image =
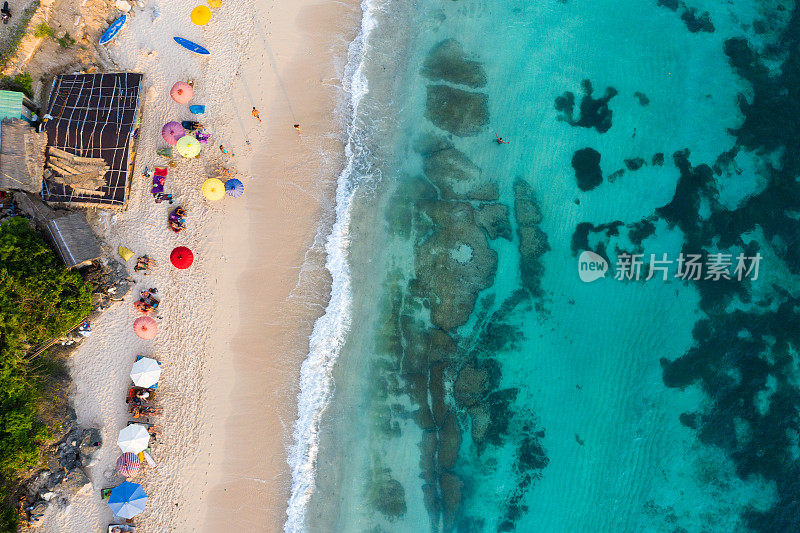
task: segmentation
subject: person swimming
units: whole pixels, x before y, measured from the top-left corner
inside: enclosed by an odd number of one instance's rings
[[[495,133],[496,137],[495,142],[499,145],[505,144],[509,144],[509,142],[504,140],[496,134]]]

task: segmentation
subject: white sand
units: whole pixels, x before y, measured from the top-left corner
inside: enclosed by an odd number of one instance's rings
[[[188,14],[200,1],[148,0],[146,9],[137,11],[106,53],[107,68],[144,72],[142,125],[128,210],[120,213],[99,213],[94,227],[115,250],[119,244],[156,259],[160,264],[150,276],[137,275],[133,292],[94,323],[94,332],[73,355],[74,403],[80,425],[100,427],[105,442],[88,474],[92,481],[65,509],[50,508],[40,529],[49,533],[101,531],[113,518],[99,491],[123,481],[114,472],[117,434],[129,420],[124,399],[130,382],[128,374],[136,355],[149,355],[163,362],[158,403],[163,406],[162,433],[152,452],[159,471],[146,469],[135,478],[149,495],[146,511],[135,518],[138,531],[191,531],[193,526],[220,532],[235,525],[241,531],[277,530],[283,522],[290,481],[285,456],[295,415],[297,370],[307,350],[309,329],[326,302],[326,278],[318,276],[323,260],[314,244],[340,162],[341,142],[332,112],[339,88],[333,56],[344,50],[358,19],[354,4],[329,1],[287,0],[254,3],[246,0],[226,0],[205,28],[192,25]],[[201,120],[215,136],[197,160],[182,160],[170,171],[165,189],[187,210],[187,230],[175,235],[166,226],[169,204],[154,204],[141,170],[165,162],[154,154],[163,145],[160,129],[167,120]],[[154,341],[139,340],[132,332],[134,294],[147,287],[159,288],[161,328]],[[245,196],[212,204],[200,194],[200,184],[223,163],[236,164],[245,185]],[[168,97],[172,83],[193,78],[196,103],[206,104],[206,116],[195,117]],[[169,265],[169,251],[180,244],[193,249],[196,263],[184,272]],[[177,35],[199,42],[213,53],[208,57],[194,56],[171,41]],[[258,105],[265,124],[258,124],[248,111]],[[232,159],[219,153],[220,142],[237,154]],[[304,126],[302,138],[290,126],[296,119]]]

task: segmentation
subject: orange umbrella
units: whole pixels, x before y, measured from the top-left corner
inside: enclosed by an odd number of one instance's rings
[[[183,81],[179,81],[174,84],[171,89],[170,94],[173,99],[177,102],[181,104],[185,104],[189,102],[192,98],[193,94],[193,89],[188,83]]]
[[[133,324],[134,331],[137,336],[143,339],[153,339],[158,331],[158,324],[156,320],[148,316],[144,316],[136,319]]]

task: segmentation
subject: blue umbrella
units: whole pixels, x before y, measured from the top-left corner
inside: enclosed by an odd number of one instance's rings
[[[128,519],[137,515],[143,511],[148,497],[140,484],[125,481],[113,489],[109,498],[108,504],[115,516]]]
[[[225,181],[225,190],[228,195],[237,198],[241,196],[244,191],[244,187],[242,183],[239,179],[233,178]]]

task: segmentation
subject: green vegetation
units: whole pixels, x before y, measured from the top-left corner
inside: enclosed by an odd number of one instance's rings
[[[19,73],[12,77],[10,76],[5,76],[0,79],[0,89],[22,92],[24,94],[29,98],[33,98],[32,81],[33,81],[30,75],[26,73]]]
[[[62,48],[71,48],[76,42],[76,40],[70,36],[69,32],[65,32],[65,34],[61,37],[56,39],[56,40]]]
[[[17,21],[8,37],[2,42],[0,42],[0,69],[5,68],[9,63],[16,53],[19,44],[26,31],[31,18],[39,6],[40,1],[36,0],[26,7],[18,17]]]
[[[16,217],[0,225],[0,504],[0,531],[13,531],[16,516],[11,499],[21,476],[40,463],[42,446],[50,436],[50,431],[41,418],[46,403],[52,402],[51,392],[45,389],[49,377],[58,367],[47,353],[31,356],[31,348],[61,336],[74,327],[92,311],[90,287],[77,272],[66,269],[39,235],[30,228],[27,218]]]
[[[49,25],[45,22],[41,22],[37,27],[33,35],[38,38],[47,37],[55,37],[55,29]]]

